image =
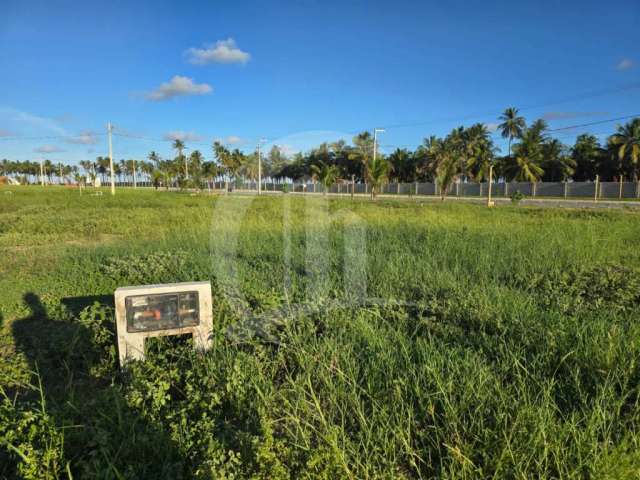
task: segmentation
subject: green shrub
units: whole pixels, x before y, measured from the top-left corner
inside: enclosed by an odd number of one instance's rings
[[[511,194],[511,197],[510,197],[513,204],[517,204],[526,197],[520,192],[522,191],[519,190],[517,190]]]

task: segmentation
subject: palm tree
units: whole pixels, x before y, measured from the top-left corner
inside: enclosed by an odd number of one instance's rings
[[[387,181],[390,169],[390,164],[382,155],[370,160],[367,170],[367,179],[371,186],[371,198],[375,199],[378,192],[382,184]]]
[[[428,142],[428,156],[430,157],[431,167],[434,173],[437,184],[440,188],[441,200],[445,200],[448,190],[451,185],[456,179],[460,173],[460,163],[459,159],[463,157],[463,144],[460,129],[455,129],[443,140],[436,137],[431,137]]]
[[[334,165],[330,165],[325,163],[321,161],[319,166],[317,165],[312,165],[311,170],[313,177],[319,181],[323,186],[323,195],[325,195],[330,188],[336,181],[338,177],[338,168]]]
[[[505,173],[508,178],[518,181],[533,182],[538,182],[544,173],[544,171],[540,165],[543,160],[543,144],[539,128],[534,129],[530,128],[525,130],[521,137],[521,141],[514,146],[514,150],[515,158],[510,158],[505,168]]]
[[[182,140],[178,139],[175,139],[173,143],[173,148],[177,151],[179,160],[183,160],[183,151],[185,148],[185,144]],[[185,174],[185,178],[188,178],[188,166],[186,157],[184,158]]]
[[[538,139],[539,142],[543,142],[547,140],[547,135],[548,125],[546,121],[542,119],[538,119],[533,122],[529,128],[530,133],[533,137]]]
[[[599,164],[604,156],[604,152],[598,140],[594,135],[588,134],[581,134],[576,139],[575,145],[571,150],[571,155],[576,164],[576,170],[573,176],[573,180],[580,181],[593,180],[598,172]]]
[[[409,151],[406,149],[395,148],[397,149],[389,155],[388,160],[391,166],[391,171],[398,182],[411,182],[415,181],[416,168],[415,161],[415,156]]]
[[[506,172],[514,181],[530,182],[535,183],[539,181],[544,172],[540,166],[535,163],[529,158],[525,156],[520,156],[516,154],[514,161],[506,167]]]
[[[541,168],[544,170],[543,181],[565,181],[575,173],[576,165],[575,161],[568,153],[568,148],[557,139],[549,139],[542,145],[543,161]]]
[[[355,160],[360,162],[362,167],[362,177],[366,179],[368,175],[367,171],[373,153],[374,141],[373,137],[367,130],[355,136],[353,140],[354,147],[347,157],[351,160]]]
[[[640,118],[635,118],[622,126],[617,126],[617,132],[610,137],[610,143],[617,148],[618,158],[621,163],[627,159],[633,172],[634,180],[638,180],[638,168],[640,157]]]
[[[147,158],[151,161],[153,162],[156,167],[158,166],[161,159],[158,153],[154,151],[151,151],[148,156]]]
[[[201,171],[203,160],[204,162],[204,157],[200,151],[198,150],[194,150],[191,154],[189,158],[189,161],[192,171],[199,172]]]
[[[511,143],[514,138],[520,138],[526,126],[525,121],[523,117],[518,116],[518,109],[514,107],[508,107],[499,118],[502,122],[498,127],[500,130],[503,138],[508,138],[509,146],[509,151],[508,156],[511,157]]]
[[[484,178],[488,176],[490,166],[494,161],[496,149],[490,137],[489,132],[485,124],[477,123],[464,131],[465,142],[466,170],[469,175],[474,181],[481,182]]]

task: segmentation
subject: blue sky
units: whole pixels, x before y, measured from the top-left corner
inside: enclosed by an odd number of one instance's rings
[[[388,126],[380,141],[387,152],[395,146],[414,148],[429,134],[443,135],[457,125],[479,122],[494,124],[498,113],[508,106],[519,106],[528,120],[545,116],[553,128],[640,113],[640,2],[628,1],[445,2],[305,1],[279,2],[183,2],[141,1],[77,2],[0,0],[0,157],[24,160],[42,158],[72,162],[107,154],[105,123],[112,121],[118,133],[145,138],[114,136],[114,158],[143,158],[151,149],[170,157],[170,137],[182,134],[188,145],[211,157],[211,141],[215,138],[250,151],[261,137],[292,151],[307,148],[324,140],[348,139],[358,131]],[[561,140],[570,143],[582,130],[604,135],[614,130],[614,122],[562,133]]]

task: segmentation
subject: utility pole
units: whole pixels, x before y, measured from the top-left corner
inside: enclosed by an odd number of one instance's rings
[[[490,165],[489,175],[488,186],[488,195],[487,206],[489,207],[493,207],[494,203],[491,198],[492,198],[492,187],[493,165]]]
[[[257,147],[258,161],[258,195],[261,195],[262,187],[261,189],[262,177],[261,156],[261,144],[266,141],[264,140],[266,139],[259,139]]]
[[[135,189],[137,188],[136,177],[136,159],[132,160],[133,168],[133,188]]]
[[[378,128],[374,128],[374,137],[373,156],[373,160],[374,164],[376,160],[377,148],[377,134],[380,133],[384,133],[385,131],[384,129]]]
[[[110,121],[107,126],[108,131],[109,153],[110,166],[111,186],[111,195],[115,195],[115,180],[113,163],[112,144],[112,126]]]

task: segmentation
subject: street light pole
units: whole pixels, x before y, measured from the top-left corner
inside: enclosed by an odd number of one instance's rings
[[[112,126],[110,122],[109,122],[107,127],[108,129],[109,154],[110,167],[111,185],[111,195],[115,195],[115,179],[113,163],[112,144]]]
[[[384,133],[385,131],[384,129],[380,128],[374,128],[374,137],[373,156],[373,160],[374,164],[376,160],[377,148],[377,134],[380,133]]]
[[[266,140],[261,138],[258,142],[257,148],[258,158],[258,195],[261,195],[262,187],[261,189],[262,177],[261,156],[261,144]]]

